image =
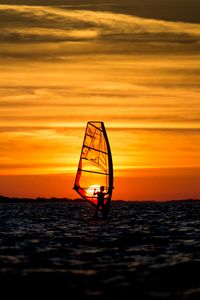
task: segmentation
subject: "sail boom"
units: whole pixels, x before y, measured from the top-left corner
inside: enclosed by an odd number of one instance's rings
[[[104,175],[108,176],[109,174],[110,173],[106,173],[94,171],[86,170],[82,169],[81,171],[83,172],[87,172],[92,173]]]
[[[109,154],[106,152],[102,151],[98,149],[95,149],[95,148],[84,145],[84,147],[89,149],[94,150],[98,152],[100,152],[104,154]]]

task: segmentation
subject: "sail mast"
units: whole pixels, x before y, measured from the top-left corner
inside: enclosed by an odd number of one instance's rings
[[[109,164],[108,162],[109,170],[108,169],[109,173],[109,190],[110,188],[109,195],[109,200],[111,201],[113,186],[113,164],[111,151],[109,142],[106,131],[103,121],[102,123],[102,127],[104,134],[105,140],[106,140],[108,155],[108,160]]]

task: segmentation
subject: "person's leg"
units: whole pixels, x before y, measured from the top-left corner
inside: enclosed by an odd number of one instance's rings
[[[104,219],[108,216],[107,215],[105,204],[102,208],[102,215]]]
[[[96,217],[98,216],[99,206],[98,204],[97,206],[95,214],[95,218]]]

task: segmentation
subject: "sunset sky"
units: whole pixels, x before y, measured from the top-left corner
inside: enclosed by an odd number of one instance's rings
[[[73,187],[85,130],[87,122],[92,120],[103,121],[106,127],[113,157],[114,171],[114,188],[113,199],[136,200],[164,200],[194,198],[200,198],[200,34],[200,0],[90,0],[86,1],[36,0],[0,1],[0,181],[0,195],[24,197],[78,197]]]

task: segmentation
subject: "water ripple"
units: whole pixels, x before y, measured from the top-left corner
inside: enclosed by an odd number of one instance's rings
[[[184,300],[197,299],[200,295],[200,220],[199,215],[200,203],[172,203],[133,203],[113,203],[108,220],[93,218],[93,208],[86,203],[77,203],[50,202],[46,203],[18,203],[0,204],[0,279],[2,283],[12,282],[27,283],[33,282],[37,286],[48,286],[48,291],[59,285],[59,290],[66,289],[75,296],[86,298],[117,297],[121,295],[138,299],[177,299]]]

